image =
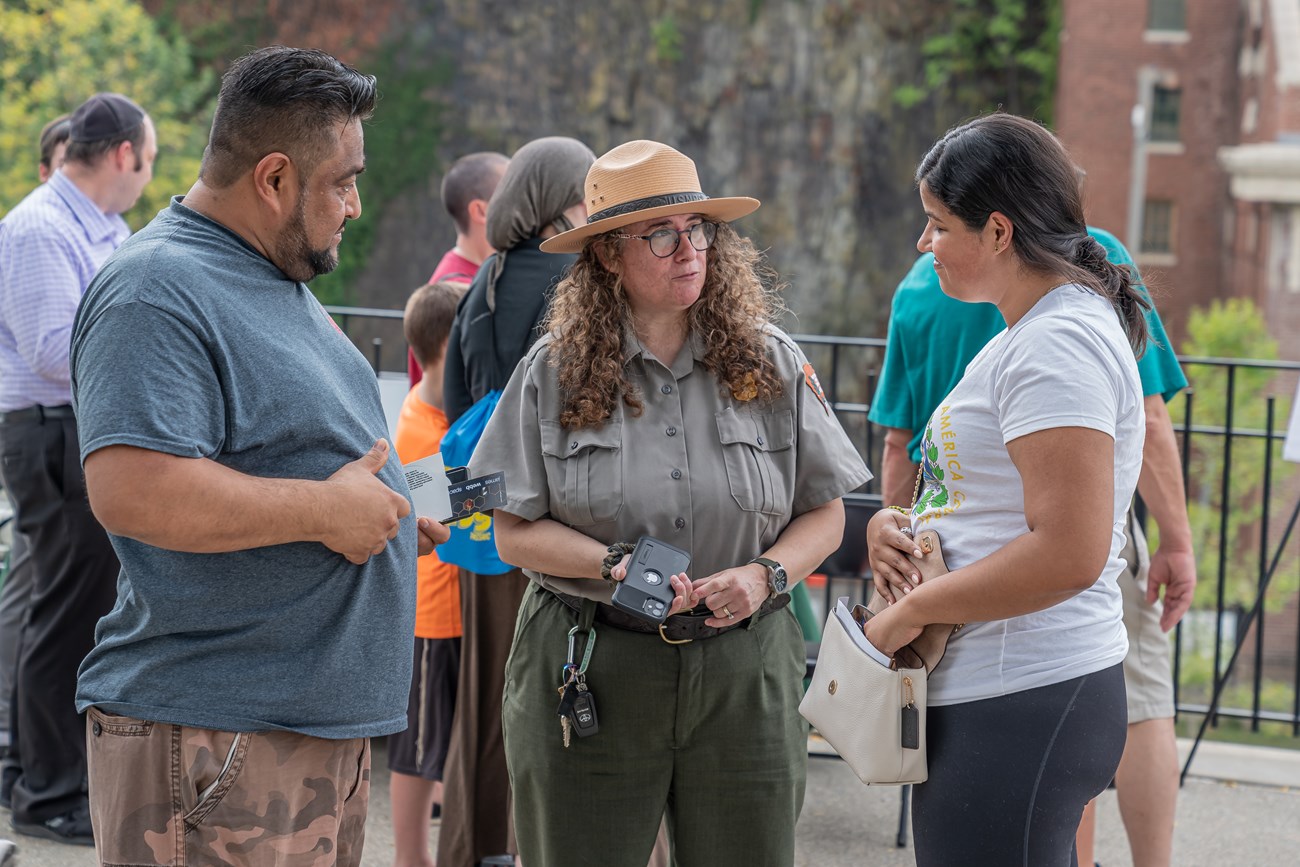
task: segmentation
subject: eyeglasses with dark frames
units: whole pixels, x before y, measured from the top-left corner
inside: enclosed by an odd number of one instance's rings
[[[653,255],[659,258],[668,258],[678,250],[683,235],[687,236],[690,244],[697,251],[705,251],[711,247],[716,237],[718,224],[711,221],[701,221],[681,230],[666,228],[658,229],[647,235],[636,235],[621,233],[614,237],[647,241]]]

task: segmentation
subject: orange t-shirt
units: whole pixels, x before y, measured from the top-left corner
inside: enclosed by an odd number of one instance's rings
[[[418,558],[415,637],[430,639],[462,637],[462,626],[458,570],[456,566],[442,562],[435,553]],[[417,395],[418,386],[411,389],[403,403],[395,434],[395,447],[401,462],[405,464],[431,456],[439,451],[441,440],[450,425],[443,411],[424,402]]]

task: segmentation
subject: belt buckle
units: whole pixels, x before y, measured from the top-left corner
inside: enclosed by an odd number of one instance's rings
[[[675,640],[668,638],[664,630],[664,623],[659,623],[658,630],[659,635],[664,642],[673,645],[682,645],[692,643],[694,639]]]

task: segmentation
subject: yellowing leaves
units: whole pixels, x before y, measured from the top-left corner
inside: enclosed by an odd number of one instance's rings
[[[159,156],[154,179],[127,219],[137,229],[151,218],[173,194],[184,193],[196,177],[210,119],[215,80],[211,72],[195,73],[188,45],[181,39],[168,40],[139,4],[131,0],[22,0],[0,4],[0,217],[37,185],[38,135],[44,123],[56,116],[70,111],[95,92],[107,90],[121,92],[136,100],[154,118],[159,140]]]

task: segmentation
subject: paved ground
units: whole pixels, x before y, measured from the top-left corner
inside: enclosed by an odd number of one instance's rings
[[[1300,752],[1204,743],[1199,750],[1193,772],[1181,794],[1176,833],[1175,863],[1181,867],[1232,867],[1236,865],[1288,865],[1300,863]],[[911,850],[894,847],[899,805],[899,789],[863,787],[842,762],[833,758],[811,759],[805,807],[798,829],[795,867],[900,867],[913,864]],[[364,867],[389,867],[392,862],[392,844],[388,805],[386,759],[378,751]],[[94,851],[19,837],[19,867],[94,867]],[[1113,791],[1103,795],[1100,807],[1097,858],[1106,867],[1131,867]],[[8,828],[8,811],[0,811],[0,832]],[[437,827],[431,827],[431,838],[436,839]]]

